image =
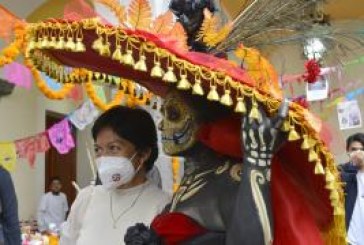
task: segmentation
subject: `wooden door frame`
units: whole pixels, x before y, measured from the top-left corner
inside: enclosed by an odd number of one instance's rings
[[[49,186],[51,178],[55,176],[53,176],[49,175],[50,171],[49,167],[50,157],[48,150],[45,155],[45,168],[44,177],[45,183],[44,188],[45,192],[49,192]],[[61,113],[49,110],[46,110],[45,115],[45,123],[47,128],[47,122],[49,118],[53,118],[55,120],[59,119],[59,122],[67,116]],[[75,147],[75,159],[74,168],[71,168],[71,176],[75,176],[75,182],[77,178],[77,147]],[[77,146],[77,131],[71,131],[74,133],[74,137],[76,146]],[[68,201],[72,202],[72,199]]]

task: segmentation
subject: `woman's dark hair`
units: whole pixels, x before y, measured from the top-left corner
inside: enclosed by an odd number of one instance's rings
[[[145,163],[146,171],[151,170],[158,155],[158,143],[156,128],[155,124],[150,114],[145,110],[137,108],[130,108],[123,106],[116,106],[105,112],[95,121],[92,130],[92,134],[94,141],[102,129],[109,128],[120,137],[129,141],[135,146],[138,151],[145,151],[151,148],[151,154],[149,158]]]
[[[360,142],[364,147],[364,134],[362,133],[358,133],[354,134],[348,137],[346,141],[346,150],[349,150],[350,145],[354,142]]]

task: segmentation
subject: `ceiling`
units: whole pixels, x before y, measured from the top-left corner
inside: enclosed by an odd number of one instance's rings
[[[347,20],[364,19],[364,0],[329,0],[325,7],[325,13],[329,14],[333,21],[340,20]],[[220,0],[222,7],[228,12],[231,17],[235,17],[240,11],[242,7],[246,1],[244,0]]]
[[[345,20],[352,19],[350,20],[359,19],[363,19],[364,21],[364,1],[362,0],[331,0],[325,7],[325,12],[326,12],[330,15],[333,20]]]
[[[325,12],[329,14],[332,20],[343,20],[364,19],[364,0],[328,0],[328,4],[326,4],[325,8]],[[29,0],[25,1],[21,0],[5,0],[0,4],[2,4],[13,12],[17,15],[24,18],[38,6],[42,4],[45,5],[53,5],[51,9],[57,9],[57,5],[62,5],[68,1],[62,0]],[[226,11],[233,17],[237,15],[241,9],[245,1],[246,0],[219,0]]]

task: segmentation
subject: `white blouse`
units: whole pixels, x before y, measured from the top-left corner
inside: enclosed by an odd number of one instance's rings
[[[91,186],[84,189],[80,192],[72,206],[70,214],[66,223],[64,224],[61,237],[60,245],[99,245],[101,244],[124,245],[124,236],[128,228],[138,223],[143,223],[149,226],[155,216],[159,214],[170,201],[171,197],[153,184],[148,181],[143,184],[129,189],[120,189],[113,191],[107,191],[101,186]]]
[[[348,237],[350,244],[355,245],[364,245],[364,172],[358,172],[357,176],[358,192],[358,193],[354,208],[350,224],[349,223]]]

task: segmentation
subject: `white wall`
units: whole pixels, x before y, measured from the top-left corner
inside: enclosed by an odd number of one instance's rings
[[[15,88],[13,93],[9,96],[0,98],[0,128],[2,129],[0,132],[0,141],[15,140],[38,133],[37,120],[37,92],[35,88],[29,91],[22,88]],[[37,159],[34,169],[31,169],[26,159],[20,159],[17,163],[17,169],[12,175],[18,199],[19,207],[19,212],[21,219],[28,219],[32,217],[36,208],[38,200],[38,194],[36,181],[39,171],[39,159]],[[31,0],[24,2],[20,0],[7,0],[0,3],[9,9],[10,9],[18,16],[23,18],[28,14],[31,9],[39,4],[40,0]],[[0,41],[0,50],[5,45]]]
[[[75,106],[71,101],[52,101],[46,98],[34,87],[29,91],[22,88],[15,88],[14,92],[9,96],[0,98],[0,113],[1,117],[0,124],[0,141],[11,141],[34,135],[45,130],[45,115],[47,110],[53,111],[66,114],[74,110]],[[38,154],[36,159],[35,168],[33,169],[30,167],[26,159],[18,159],[16,171],[12,175],[18,198],[19,204],[19,210],[21,219],[29,219],[34,217],[39,198],[43,194],[45,174],[44,154]],[[82,159],[82,152],[78,155],[78,159]]]
[[[13,140],[19,139],[36,134],[45,130],[45,116],[47,110],[65,114],[72,112],[77,106],[69,100],[57,101],[48,100],[34,85],[30,91],[20,88],[15,88],[14,93],[7,97],[0,98],[0,126],[2,129],[0,132],[0,141]],[[19,212],[21,220],[35,218],[36,210],[39,200],[44,191],[45,169],[45,159],[44,154],[38,154],[34,169],[30,168],[26,159],[19,159],[17,169],[12,175],[19,202]],[[6,0],[1,2],[8,9],[21,18],[25,18],[38,6],[45,1],[39,0]],[[90,170],[85,159],[87,159],[85,151],[83,147],[78,147],[77,154],[77,180],[83,187],[89,183]],[[83,141],[85,133],[78,131],[78,145],[83,146]],[[4,44],[0,42],[0,50]]]
[[[17,139],[37,133],[37,128],[36,121],[37,113],[35,109],[37,101],[35,95],[35,90],[29,91],[22,89],[15,88],[15,90],[13,94],[7,97],[2,97],[0,100],[0,141],[4,141]],[[38,168],[32,170],[25,159],[20,159],[18,163],[16,171],[12,175],[19,201],[20,213],[21,217],[30,217],[35,209],[36,197],[34,194],[36,187],[35,181],[37,176]]]

